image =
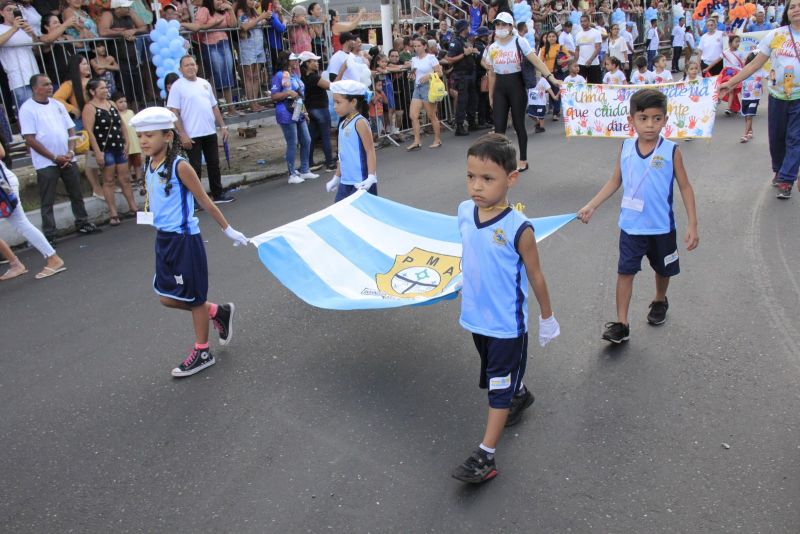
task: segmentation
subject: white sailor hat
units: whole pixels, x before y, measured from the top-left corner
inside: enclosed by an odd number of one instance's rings
[[[335,94],[358,96],[363,96],[367,93],[367,88],[363,83],[353,80],[343,80],[341,81],[337,81],[330,84],[330,91]]]
[[[169,130],[174,127],[174,123],[178,120],[175,114],[167,108],[161,107],[148,107],[135,115],[130,121],[130,125],[136,132],[143,132],[161,130]]]

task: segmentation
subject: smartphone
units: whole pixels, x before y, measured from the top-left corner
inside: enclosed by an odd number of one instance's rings
[[[16,19],[17,17],[21,18],[24,16],[19,8],[17,8],[13,10],[13,15]]]

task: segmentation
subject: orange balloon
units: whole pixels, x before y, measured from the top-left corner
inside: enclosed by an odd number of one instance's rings
[[[752,16],[756,11],[756,6],[753,4],[747,4],[746,3],[745,8],[749,16]]]

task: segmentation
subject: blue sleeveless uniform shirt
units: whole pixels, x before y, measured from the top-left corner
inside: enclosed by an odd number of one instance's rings
[[[367,121],[360,114],[349,120],[342,120],[339,125],[338,138],[338,153],[340,165],[340,183],[347,185],[355,185],[367,179],[368,175],[367,156],[361,139],[356,129],[356,124],[360,121]]]
[[[171,171],[167,176],[162,178],[159,171],[163,169],[163,164],[153,171],[148,164],[145,170],[145,176],[149,202],[149,209],[153,213],[154,225],[158,230],[166,232],[183,233],[194,235],[200,233],[198,218],[194,216],[194,197],[178,178],[176,169],[179,162],[186,159],[178,156],[173,163]],[[169,195],[165,191],[168,181],[171,185]]]
[[[630,235],[655,235],[666,234],[675,229],[673,206],[673,192],[674,174],[673,159],[677,144],[662,137],[653,152],[648,155],[643,155],[639,152],[636,139],[628,139],[623,142],[620,164],[623,188],[623,197],[628,197],[644,203],[642,211],[621,207],[618,227]]]
[[[527,307],[528,281],[526,271],[517,247],[523,230],[533,226],[524,214],[509,207],[492,219],[482,223],[478,220],[478,208],[471,199],[460,204],[458,211],[458,223],[463,245],[462,260],[463,284],[460,323],[464,328],[471,332],[496,338],[515,338],[527,332],[528,311]]]

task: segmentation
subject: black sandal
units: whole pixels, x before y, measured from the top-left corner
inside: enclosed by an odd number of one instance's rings
[[[119,226],[121,223],[120,217],[118,216],[113,216],[115,217],[110,217],[109,221],[109,225],[112,226]]]
[[[526,161],[526,164],[524,168],[519,168],[518,167],[517,172],[524,172],[528,170],[529,170],[529,165]]]

